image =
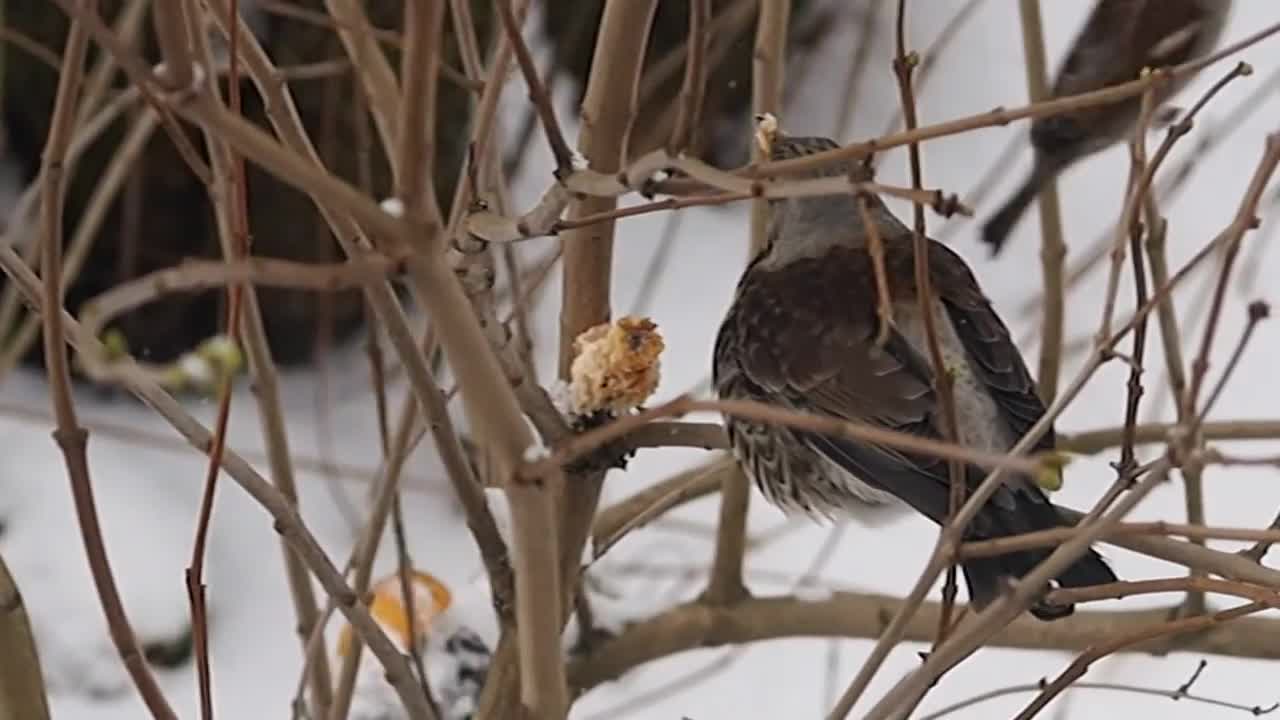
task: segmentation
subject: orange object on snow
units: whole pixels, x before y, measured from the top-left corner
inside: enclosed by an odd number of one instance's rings
[[[409,583],[413,601],[414,619],[412,626],[412,638],[408,610],[403,595],[400,574],[396,572],[377,581],[372,587],[368,604],[372,616],[404,653],[424,638],[435,618],[448,609],[452,601],[451,593],[441,581],[428,573],[414,570],[409,572]],[[346,656],[350,652],[352,640],[352,629],[347,623],[340,632],[337,649],[339,656]]]

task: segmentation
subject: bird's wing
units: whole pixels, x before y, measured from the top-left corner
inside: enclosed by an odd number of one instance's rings
[[[874,290],[860,279],[872,277],[868,256],[861,250],[837,250],[819,259],[798,261],[776,271],[755,271],[738,293],[738,317],[752,324],[738,350],[742,373],[774,404],[932,439],[939,439],[931,372],[926,362],[902,335],[892,330],[882,348],[874,344],[878,328]],[[864,483],[893,494],[923,514],[941,523],[949,508],[949,464],[930,455],[901,450],[886,445],[793,430],[801,441]],[[1001,489],[993,502],[1011,511],[1017,503],[1008,490]],[[976,468],[965,468],[970,488],[986,474]],[[984,518],[980,516],[973,529],[982,534]]]
[[[1206,51],[1214,44],[1221,32],[1231,0],[1217,0],[1217,7],[1211,7],[1202,2],[1187,0],[1172,2],[1165,0],[1145,0],[1139,24],[1148,29],[1143,33],[1148,39],[1137,50],[1142,53],[1142,62],[1151,67],[1163,67],[1181,64]]]
[[[969,356],[974,373],[987,389],[1013,434],[1020,438],[1045,414],[1045,407],[1036,390],[1036,386],[1006,326],[994,310],[969,269],[961,258],[944,245],[931,240],[929,255],[933,288],[946,309],[957,336]],[[1051,427],[1032,448],[1036,450],[1049,450],[1055,447],[1055,434]]]
[[[1207,35],[1215,32],[1219,25],[1199,3],[1187,0],[1107,0],[1097,4],[1074,43],[1057,77],[1053,95],[1060,97],[1099,89],[1105,86],[1137,79],[1136,73],[1144,66],[1153,68],[1174,65],[1187,61],[1202,45]]]
[[[1076,37],[1057,75],[1053,92],[1056,98],[1099,89],[1104,86],[1136,78],[1120,76],[1130,72],[1131,64],[1124,61],[1130,57],[1128,49],[1139,29],[1138,23],[1145,0],[1105,1],[1096,4],[1084,26]]]

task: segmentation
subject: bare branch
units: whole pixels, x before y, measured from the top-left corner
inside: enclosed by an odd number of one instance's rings
[[[1065,297],[1063,270],[1067,249],[1064,239],[1060,205],[1055,178],[1049,178],[1043,185],[1038,197],[1041,234],[1041,248],[1040,255],[1043,279],[1044,311],[1041,326],[1041,344],[1037,378],[1040,397],[1046,402],[1051,402],[1056,395],[1060,371],[1064,329]],[[1039,102],[1051,96],[1042,22],[1040,12],[1040,0],[1019,0],[1019,12],[1022,42],[1026,61],[1026,76],[1029,100]]]
[[[1086,673],[1091,663],[1108,655],[1132,645],[1155,638],[1201,631],[1265,609],[1267,605],[1256,602],[1208,615],[1190,617],[1159,623],[1120,635],[1090,648],[1078,658],[1052,682],[1017,716],[1017,720],[1030,720],[1055,697]]]
[[[358,634],[385,667],[388,681],[396,690],[400,698],[412,712],[426,713],[426,702],[412,676],[407,663],[348,586],[287,499],[237,454],[227,449],[224,458],[223,468],[250,496],[272,515],[277,529],[299,554]],[[212,440],[212,433],[183,410],[178,402],[144,374],[136,373],[124,380],[127,387],[174,426],[198,450],[206,452]],[[10,248],[0,247],[0,266],[13,282],[18,284],[24,297],[39,309],[44,308],[37,278]],[[64,312],[61,321],[67,332],[66,341],[80,351],[103,352],[99,341],[86,333],[76,321]],[[157,717],[174,718],[173,714],[154,713]],[[143,658],[140,649],[132,657]]]
[[[64,195],[63,165],[72,133],[88,45],[89,27],[97,17],[98,3],[86,0],[69,9],[70,23],[40,175],[43,183],[41,197],[43,236],[39,302],[48,310],[43,314],[45,363],[56,427],[52,435],[64,457],[82,540],[111,638],[124,665],[148,710],[157,719],[176,718],[149,668],[123,608],[102,539],[87,458],[87,432],[79,424],[72,393],[66,345],[66,323],[62,311],[62,262]],[[36,280],[32,276],[30,289],[35,297]],[[0,252],[12,253],[6,246]]]
[[[1055,115],[1071,111],[1111,104],[1142,94],[1152,87],[1169,83],[1175,79],[1194,74],[1202,69],[1264,40],[1280,32],[1280,22],[1266,27],[1209,55],[1175,67],[1158,69],[1141,78],[1100,90],[1028,105],[1010,110],[999,109],[959,119],[800,157],[766,163],[754,168],[754,176],[761,177],[818,168],[839,160],[852,160],[893,148],[986,127],[1004,125],[1017,120]]]
[[[686,42],[687,52],[685,63],[685,74],[680,94],[680,103],[673,130],[667,146],[668,153],[675,155],[694,144],[695,129],[700,127],[708,66],[706,58],[707,51],[712,35],[704,30],[711,21],[711,0],[692,0],[689,4],[689,29]],[[770,108],[756,108],[755,112],[769,112]],[[778,58],[769,58],[769,62],[776,62]],[[763,58],[757,58],[757,62],[765,62]],[[761,83],[768,83],[762,78]]]
[[[531,54],[523,39],[515,14],[511,7],[511,0],[496,0],[500,20],[508,41],[513,49],[522,74],[528,87],[529,98],[540,118],[556,163],[556,177],[566,176],[573,171],[572,153],[565,139],[556,116],[550,95],[539,76]]]
[[[682,605],[631,626],[618,636],[570,664],[570,681],[576,689],[587,689],[618,677],[640,664],[688,650],[788,637],[879,637],[884,629],[884,618],[898,615],[904,600],[880,595],[836,592],[824,600],[806,600],[790,596],[747,598],[728,606],[712,606],[697,602]],[[1015,620],[990,639],[992,646],[1042,649],[1048,647],[1083,650],[1095,644],[1107,642],[1128,629],[1166,622],[1171,611],[1167,607],[1111,612],[1081,611],[1051,624],[1024,617]],[[1178,649],[1241,657],[1276,658],[1280,621],[1272,619],[1247,619],[1214,626],[1180,644]],[[941,609],[938,603],[924,603],[905,628],[903,638],[908,641],[926,643],[934,637]],[[1151,650],[1151,645],[1141,645],[1134,649]]]
[[[16,719],[20,716],[34,720],[49,720],[50,715],[45,684],[29,619],[18,587],[2,557],[0,557],[0,646],[7,650],[0,654],[0,714]]]

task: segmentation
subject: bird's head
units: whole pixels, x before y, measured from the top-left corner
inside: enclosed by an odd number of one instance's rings
[[[846,191],[834,194],[781,198],[770,200],[769,249],[764,265],[783,264],[799,257],[815,256],[836,245],[862,245],[865,241],[863,217],[853,194]],[[833,139],[817,136],[793,136],[774,130],[758,140],[767,143],[771,162],[810,156],[840,147]],[[816,166],[777,176],[780,181],[837,177],[847,178],[852,182],[869,182],[875,176],[870,165],[860,160],[837,159]],[[867,195],[868,209],[877,223],[897,223],[877,196]]]
[[[837,149],[840,145],[830,138],[818,136],[791,136],[779,131],[773,134],[769,149],[769,160],[774,161],[789,160]],[[789,173],[784,177],[795,178],[848,177],[856,181],[871,181],[873,174],[871,168],[863,162],[844,160],[833,160],[814,168],[794,173]]]

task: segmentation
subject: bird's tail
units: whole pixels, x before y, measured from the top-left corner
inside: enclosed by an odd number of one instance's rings
[[[1038,156],[1033,169],[1014,193],[997,212],[992,215],[982,227],[982,241],[988,246],[992,256],[999,254],[1010,234],[1032,202],[1036,199],[1045,183],[1057,173],[1057,165]]]
[[[971,602],[979,611],[996,599],[1005,585],[1028,574],[1053,551],[1052,547],[1013,552],[997,556],[968,559],[962,565]],[[995,510],[1007,520],[1017,521],[1000,523],[1000,532],[991,534],[1006,536],[1067,525],[1053,506],[1046,501],[1021,503],[1013,513]],[[1118,578],[1099,554],[1091,549],[1052,579],[1059,587],[1068,588],[1085,587],[1116,582]],[[1040,600],[1029,611],[1040,620],[1055,620],[1072,614],[1075,606],[1053,604]]]

